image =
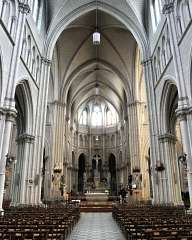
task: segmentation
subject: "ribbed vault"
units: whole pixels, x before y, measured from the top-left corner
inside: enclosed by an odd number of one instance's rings
[[[135,99],[135,61],[137,44],[131,33],[127,30],[123,24],[113,17],[100,10],[97,11],[98,25],[99,32],[101,33],[101,44],[98,46],[93,45],[92,39],[92,35],[95,29],[96,21],[96,10],[93,10],[73,21],[61,34],[56,44],[54,52],[54,56],[57,56],[57,64],[55,64],[54,71],[57,72],[57,83],[59,87],[58,100],[67,104],[67,110],[69,115],[75,113],[81,105],[96,95],[96,84],[100,96],[113,105],[121,117],[126,116],[123,112],[125,102],[131,102]],[[125,95],[128,100],[125,101]]]

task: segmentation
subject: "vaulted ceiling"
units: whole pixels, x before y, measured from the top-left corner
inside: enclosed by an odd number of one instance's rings
[[[56,44],[54,52],[57,57],[58,79],[58,90],[59,88],[58,98],[64,102],[66,102],[70,110],[77,111],[81,104],[95,97],[96,93],[96,83],[99,87],[99,95],[114,106],[120,115],[123,115],[123,111],[126,97],[134,98],[135,80],[135,56],[137,47],[137,43],[132,35],[125,27],[125,26],[112,16],[99,10],[97,11],[98,23],[98,28],[101,35],[101,44],[98,46],[93,45],[92,39],[92,35],[95,29],[96,23],[96,10],[93,10],[73,21],[61,34]]]
[[[143,0],[100,0],[92,0],[92,2],[96,2],[96,1],[101,3],[107,2],[108,4],[112,4],[112,6],[115,1],[120,5],[126,5],[131,7],[135,13],[135,14],[138,18],[140,22],[144,24],[146,14],[148,7],[149,1]],[[62,7],[63,8],[68,8],[68,5],[70,5],[72,9],[73,5],[78,5],[78,2],[82,1],[81,2],[86,4],[86,3],[91,1],[89,0],[53,0],[47,0],[47,6],[49,19],[48,17],[48,21],[49,25],[58,14]]]

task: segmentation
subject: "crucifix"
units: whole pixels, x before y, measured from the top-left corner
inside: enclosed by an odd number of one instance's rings
[[[101,166],[98,166],[102,164],[100,163],[99,165],[99,159],[101,162],[101,158],[100,155],[96,154],[96,156],[95,154],[93,158],[93,162],[92,166],[94,175],[94,180],[96,178],[100,178],[100,174],[101,168],[100,170]]]

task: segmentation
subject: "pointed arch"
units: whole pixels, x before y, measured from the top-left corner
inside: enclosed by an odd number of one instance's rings
[[[91,2],[91,1],[86,4],[78,6],[72,11],[71,7],[70,6],[71,12],[67,13],[64,14],[64,10],[66,10],[66,5],[60,10],[59,15],[56,21],[55,22],[53,21],[50,27],[49,27],[45,49],[45,54],[49,60],[50,59],[51,59],[55,45],[58,39],[61,34],[71,22],[72,22],[77,18],[89,12],[98,8],[102,11],[103,11],[114,17],[124,24],[126,27],[132,34],[135,38],[141,50],[142,56],[143,59],[148,58],[149,52],[149,48],[148,41],[146,33],[144,29],[141,25],[131,6],[126,7],[126,8],[129,12],[128,16],[125,12],[120,11],[118,8],[118,4],[115,6],[98,1],[96,5],[96,1]]]
[[[24,133],[32,134],[33,132],[33,104],[32,100],[31,91],[29,84],[27,80],[23,80],[19,81],[16,87],[15,95],[16,107],[17,111],[22,115],[20,116],[23,122],[20,130]]]
[[[160,104],[160,128],[162,132],[162,134],[167,133],[173,133],[175,124],[176,118],[175,110],[177,109],[178,99],[178,92],[176,84],[174,80],[166,80],[164,84]]]

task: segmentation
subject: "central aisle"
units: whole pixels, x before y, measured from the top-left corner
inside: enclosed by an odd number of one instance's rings
[[[73,230],[71,235],[66,239],[69,240],[125,240],[125,238],[121,232],[121,231],[116,223],[113,219],[111,213],[81,213],[81,217],[80,220]]]

